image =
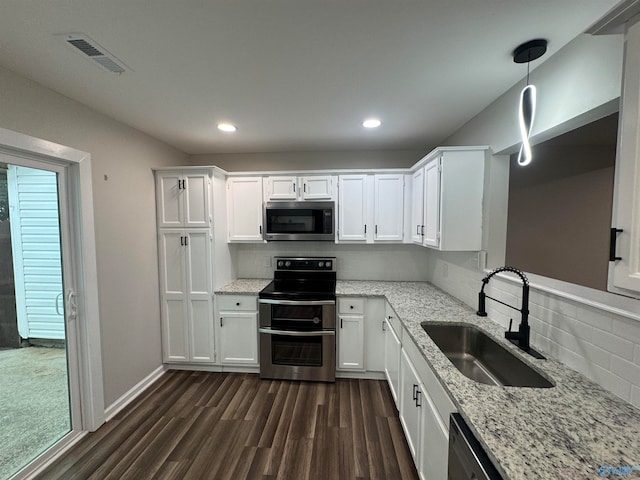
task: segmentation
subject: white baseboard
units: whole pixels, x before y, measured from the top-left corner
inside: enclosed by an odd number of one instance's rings
[[[336,371],[336,378],[359,379],[382,380],[386,379],[384,372],[367,371],[357,372],[340,371]]]
[[[221,373],[225,372],[230,373],[259,373],[259,366],[244,366],[240,365],[236,366],[228,365],[209,365],[187,364],[165,364],[166,368],[170,370],[202,371],[209,372],[216,372]]]
[[[144,391],[164,374],[167,369],[164,365],[161,365],[124,394],[108,407],[105,410],[105,421],[109,421]]]

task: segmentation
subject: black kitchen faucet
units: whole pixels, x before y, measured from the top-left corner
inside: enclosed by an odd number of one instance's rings
[[[505,338],[509,340],[522,350],[536,358],[546,358],[530,347],[530,328],[528,320],[529,312],[528,306],[529,302],[529,282],[526,276],[518,269],[508,266],[504,266],[495,269],[482,279],[482,285],[481,290],[478,295],[479,299],[479,305],[477,313],[478,316],[487,316],[486,307],[486,297],[515,310],[521,312],[521,321],[517,331],[511,331],[513,319],[510,320],[509,329],[505,334]],[[522,303],[521,310],[515,307],[487,295],[483,292],[485,287],[493,276],[502,272],[510,272],[519,276],[523,283],[522,296]]]

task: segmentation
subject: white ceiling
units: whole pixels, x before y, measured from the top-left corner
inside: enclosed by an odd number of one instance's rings
[[[526,75],[526,67],[513,63],[511,53],[518,44],[534,38],[548,38],[549,52],[532,67],[547,59],[613,7],[617,0],[150,0],[3,0],[0,18],[0,61],[1,65],[189,153],[265,152],[274,151],[430,148],[443,140]],[[55,38],[54,34],[83,32],[133,69],[119,76],[106,72]],[[376,130],[366,130],[359,124],[366,116],[380,116],[384,125]],[[235,134],[225,134],[215,129],[218,121],[230,121],[239,127]]]

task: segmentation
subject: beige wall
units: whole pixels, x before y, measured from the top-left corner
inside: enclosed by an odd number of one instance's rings
[[[505,264],[514,266],[526,271],[580,285],[606,291],[609,250],[609,230],[611,222],[614,174],[615,146],[601,146],[587,145],[561,146],[544,144],[534,147],[536,161],[525,168],[518,168],[515,153],[511,161],[506,258]]]
[[[86,151],[92,156],[98,278],[103,361],[105,406],[111,404],[161,364],[161,345],[154,189],[152,167],[185,164],[186,155],[134,129],[100,114],[81,104],[0,67],[0,127]]]
[[[275,170],[351,169],[404,168],[410,167],[432,149],[423,150],[360,151],[332,152],[295,152],[273,153],[223,154],[201,155],[193,155],[189,157],[189,163],[193,165],[215,165],[229,172]]]

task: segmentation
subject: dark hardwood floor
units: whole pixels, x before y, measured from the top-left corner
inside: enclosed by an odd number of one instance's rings
[[[37,479],[136,479],[285,479],[289,480],[378,479],[418,479],[387,384],[383,381],[338,379],[335,384],[260,380],[257,375],[170,371],[130,405],[97,431],[86,436],[72,449],[40,475]]]

